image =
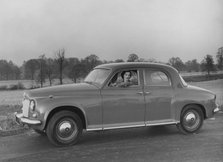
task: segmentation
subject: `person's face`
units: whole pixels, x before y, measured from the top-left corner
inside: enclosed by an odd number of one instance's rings
[[[130,72],[125,72],[124,76],[124,80],[125,82],[130,80],[131,75]]]

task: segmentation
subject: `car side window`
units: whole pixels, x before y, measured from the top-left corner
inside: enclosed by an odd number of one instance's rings
[[[130,87],[138,86],[139,84],[138,70],[123,70],[118,72],[112,77],[112,78],[108,85],[110,87],[119,87],[123,88]]]
[[[144,74],[145,78],[144,79],[145,85],[150,86],[171,86],[171,82],[170,79],[166,73],[160,70],[152,69],[145,69],[145,76]]]

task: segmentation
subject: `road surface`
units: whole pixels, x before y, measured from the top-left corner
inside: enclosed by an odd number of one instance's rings
[[[13,161],[17,162],[32,161],[36,162],[45,161],[56,161],[95,162],[99,161],[114,162],[118,161],[122,162],[129,161],[127,162],[174,161],[178,162],[181,161],[212,162],[219,161],[223,162],[223,114],[217,114],[214,120],[208,120],[204,122],[204,126],[199,134],[187,135],[183,135],[179,133],[175,126],[165,126],[142,128],[127,129],[99,132],[85,132],[77,145],[71,147],[59,148],[50,144],[46,136],[40,136],[32,131],[26,132],[28,133],[12,136],[4,137],[0,137],[0,161]]]

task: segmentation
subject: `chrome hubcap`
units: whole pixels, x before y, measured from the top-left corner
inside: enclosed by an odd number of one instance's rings
[[[187,123],[191,123],[192,124],[196,119],[196,118],[195,114],[191,113],[189,113],[186,117],[186,119],[185,119]]]
[[[60,124],[62,125],[59,126],[59,132],[62,134],[66,134],[70,132],[71,130],[71,124],[68,122],[64,122]]]
[[[77,135],[77,131],[78,132],[76,123],[72,120],[71,119],[68,119],[64,120],[59,123],[58,123],[57,127],[57,131],[58,137],[60,140],[67,141],[72,139]]]
[[[193,111],[190,111],[186,113],[184,117],[184,123],[185,127],[189,130],[193,130],[197,128],[199,125],[200,121],[199,114],[198,116],[197,112]]]

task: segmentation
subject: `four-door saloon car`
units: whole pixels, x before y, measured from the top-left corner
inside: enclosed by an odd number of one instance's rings
[[[87,131],[93,131],[134,127],[151,126],[175,124],[180,131],[186,134],[197,132],[202,126],[203,120],[211,117],[219,110],[216,101],[216,95],[207,90],[193,86],[187,84],[173,67],[163,64],[141,63],[137,63],[117,63],[105,64],[97,66],[88,74],[83,83],[57,86],[30,90],[24,93],[23,105],[21,114],[16,114],[16,120],[21,124],[27,124],[37,132],[41,134],[46,133],[50,141],[57,146],[64,146],[76,144],[81,135],[84,128]]]

